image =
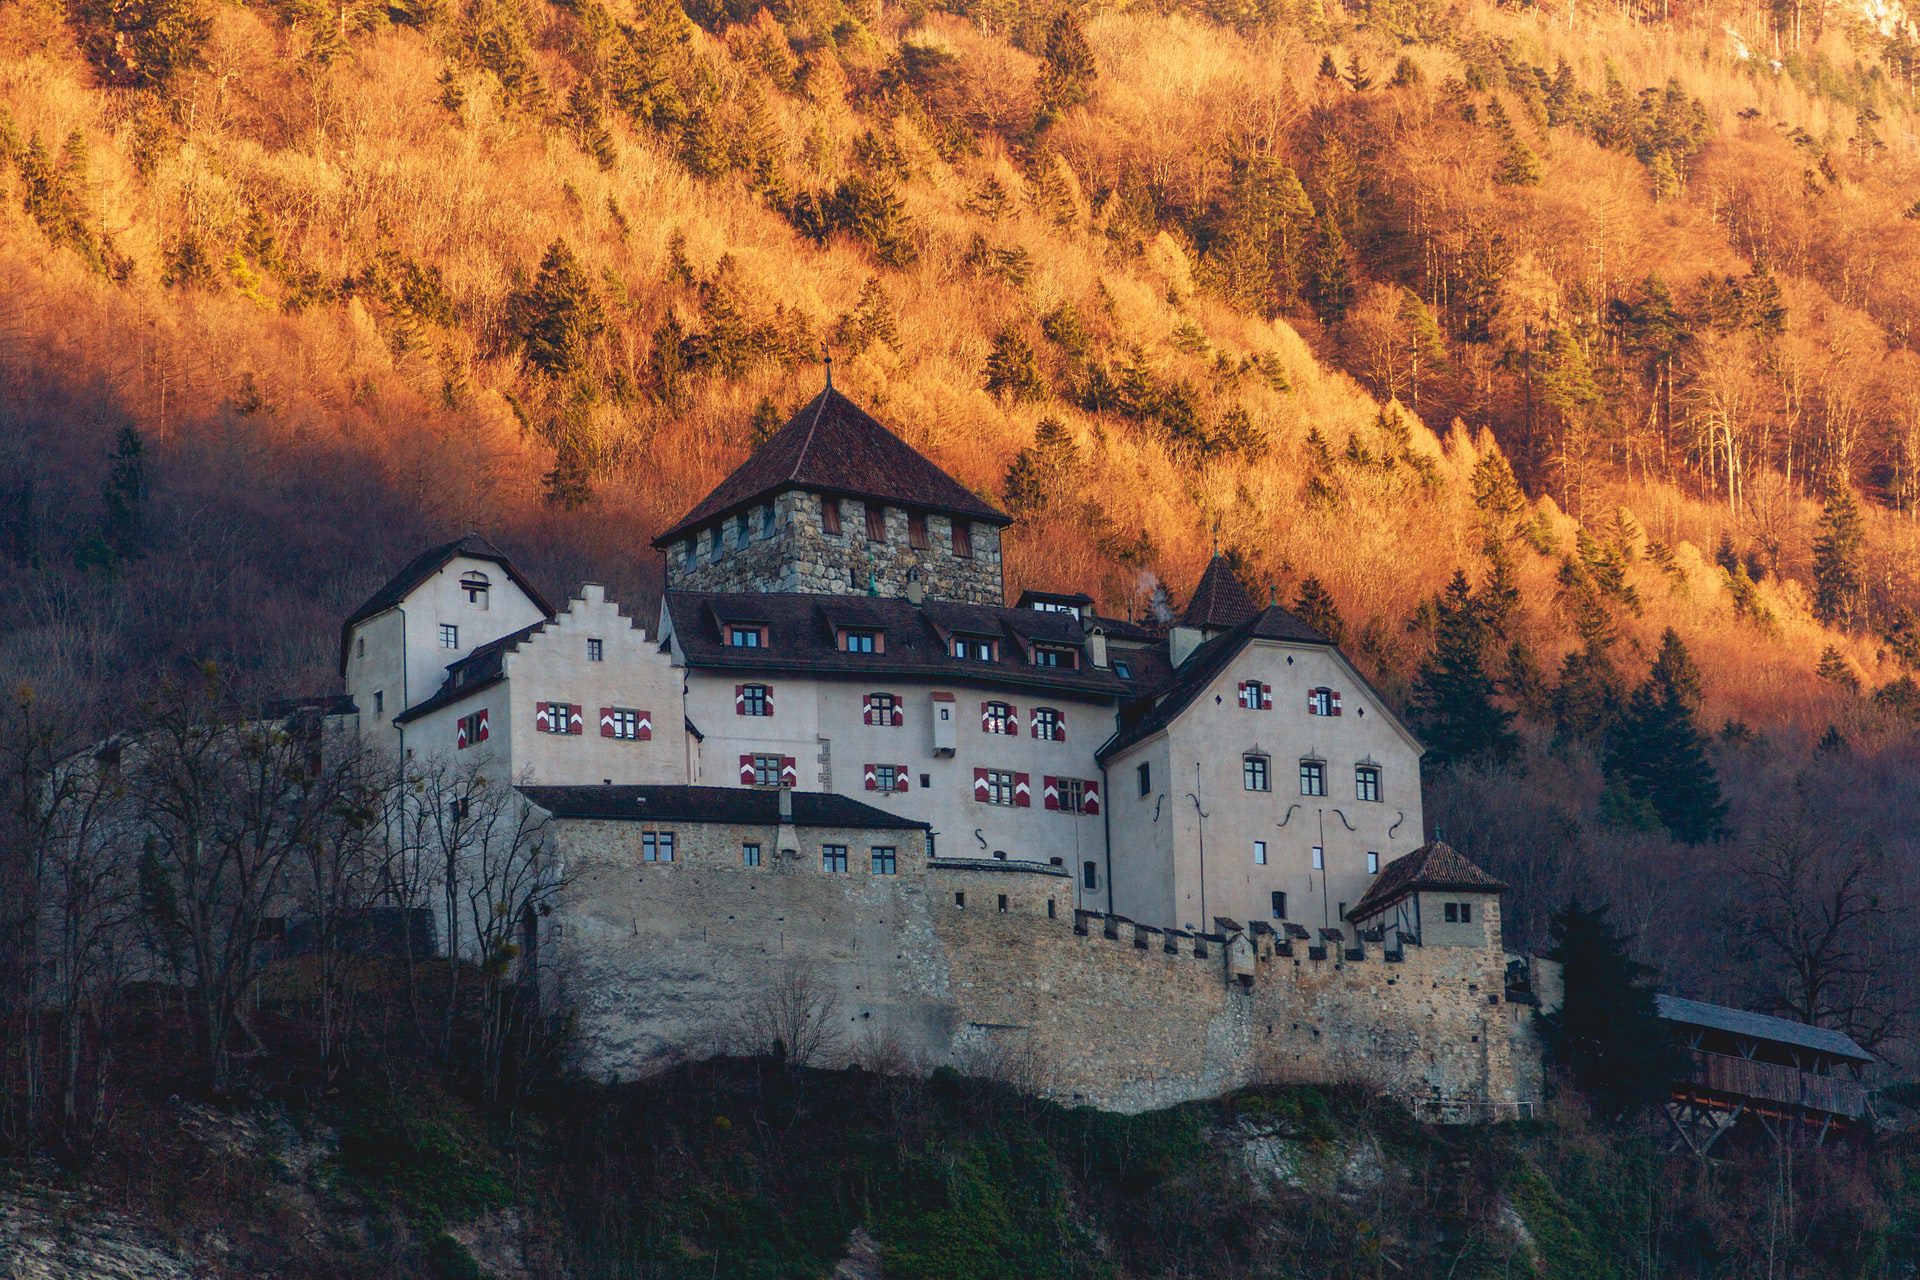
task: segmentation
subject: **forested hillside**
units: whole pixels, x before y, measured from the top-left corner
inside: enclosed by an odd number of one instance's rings
[[[274,693],[330,688],[336,620],[428,537],[485,527],[557,591],[592,576],[648,619],[659,574],[646,542],[817,389],[827,347],[840,385],[959,477],[1022,517],[1008,541],[1010,587],[1090,588],[1110,611],[1149,616],[1180,600],[1218,544],[1256,585],[1334,629],[1431,742],[1429,825],[1514,884],[1514,940],[1539,945],[1546,910],[1576,893],[1609,900],[1673,987],[1831,1023],[1900,1058],[1912,1034],[1920,657],[1920,241],[1912,41],[1836,5],[1590,7],[1232,0],[1105,6],[1002,0],[951,5],[729,0],[277,0],[5,0],[0,5],[0,552],[11,601],[0,662],[79,738],[126,717],[172,663],[205,658]]]

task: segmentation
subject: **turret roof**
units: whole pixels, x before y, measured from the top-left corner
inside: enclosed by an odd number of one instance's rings
[[[1180,620],[1182,626],[1224,630],[1238,625],[1261,612],[1224,556],[1216,552],[1210,560]]]
[[[1348,918],[1358,920],[1374,915],[1402,897],[1420,890],[1445,890],[1490,893],[1504,892],[1507,886],[1472,863],[1463,855],[1442,841],[1434,840],[1388,864],[1360,900],[1348,913]]]

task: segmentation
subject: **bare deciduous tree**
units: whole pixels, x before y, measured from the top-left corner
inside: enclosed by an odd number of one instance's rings
[[[743,1048],[749,1053],[765,1053],[796,1066],[814,1066],[837,1057],[844,1041],[839,993],[808,964],[784,959],[774,974],[758,990],[745,1011]]]

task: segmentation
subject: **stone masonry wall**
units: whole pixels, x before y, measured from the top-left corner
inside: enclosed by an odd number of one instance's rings
[[[952,519],[937,513],[926,515],[928,546],[919,550],[910,546],[908,512],[896,506],[885,510],[885,537],[878,541],[867,538],[863,501],[840,498],[842,532],[836,535],[823,531],[820,494],[791,489],[776,496],[773,532],[765,532],[764,505],[749,511],[744,541],[736,518],[702,530],[667,550],[667,582],[673,590],[733,592],[792,592],[841,595],[865,595],[871,576],[881,596],[904,597],[910,572],[917,571],[928,598],[997,606],[1004,603],[999,527],[972,521],[972,557],[962,558],[952,552]]]
[[[1029,865],[908,861],[902,832],[796,833],[797,856],[772,859],[772,831],[763,838],[769,865],[741,866],[738,830],[714,826],[712,838],[682,835],[682,859],[670,865],[640,863],[638,823],[566,821],[555,832],[573,880],[554,918],[553,954],[577,1018],[582,1070],[596,1077],[639,1078],[687,1056],[755,1047],[745,1035],[756,1009],[793,973],[833,995],[834,1057],[996,1074],[1058,1100],[1131,1112],[1206,1097],[1261,1080],[1362,1081],[1447,1120],[1513,1112],[1519,1102],[1512,1044],[1526,1040],[1530,1019],[1503,1005],[1505,955],[1497,947],[1409,947],[1392,959],[1373,943],[1356,955],[1270,935],[1195,936],[1071,910],[1071,882],[1056,869]],[[898,876],[873,876],[862,860],[868,846],[883,838],[903,846]],[[818,844],[829,839],[850,846],[849,874],[821,874]]]

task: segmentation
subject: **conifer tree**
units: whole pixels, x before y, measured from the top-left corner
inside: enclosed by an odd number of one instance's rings
[[[1540,183],[1543,172],[1539,158],[1521,137],[1498,97],[1489,100],[1488,115],[1500,146],[1500,154],[1495,170],[1494,181],[1508,185],[1534,185]]]
[[[854,236],[871,247],[878,261],[885,265],[898,267],[910,264],[918,255],[911,234],[911,224],[891,171],[883,169],[869,175],[853,175],[840,183],[830,202],[830,225]]]
[[[1833,484],[1825,504],[1813,548],[1813,571],[1815,582],[1813,609],[1816,618],[1829,625],[1849,630],[1854,624],[1861,600],[1861,555],[1866,535],[1858,503],[1849,484],[1843,480]]]
[[[546,252],[534,283],[518,300],[521,339],[529,361],[550,377],[563,378],[581,370],[589,359],[593,344],[605,328],[605,316],[589,276],[565,241],[555,240]]]
[[[1334,599],[1317,576],[1309,575],[1301,581],[1293,610],[1304,621],[1319,631],[1337,646],[1345,643],[1345,624]]]
[[[103,534],[106,543],[115,556],[124,559],[137,558],[144,542],[148,496],[147,451],[144,439],[135,427],[128,425],[121,427],[109,458],[109,472],[102,486]]]
[[[1332,82],[1337,85],[1340,81],[1340,72],[1330,50],[1324,52],[1318,67],[1317,74],[1319,78]]]
[[[1057,419],[1048,416],[1037,423],[1034,443],[1018,452],[1005,477],[1003,488],[1008,508],[1016,513],[1042,511],[1079,470],[1080,450],[1066,427]]]
[[[1727,807],[1722,799],[1716,770],[1708,754],[1708,738],[1695,721],[1700,699],[1700,675],[1678,634],[1670,628],[1664,632],[1658,656],[1646,680],[1635,691],[1609,735],[1604,763],[1610,779],[1630,796],[1650,804],[1671,836],[1692,845],[1723,837]]]
[[[784,421],[781,411],[771,398],[763,396],[751,414],[749,422],[751,445],[756,448],[763,444],[779,431]]]
[[[1465,572],[1458,570],[1436,603],[1436,646],[1417,676],[1412,702],[1432,760],[1441,765],[1486,759],[1501,763],[1511,758],[1519,743],[1510,726],[1512,715],[1496,704],[1494,683],[1486,668],[1485,651],[1488,639],[1480,606],[1473,597]]]
[[[603,171],[611,171],[617,159],[613,136],[605,121],[598,92],[589,81],[582,80],[573,87],[569,94],[566,118],[578,144],[585,153],[593,158]]]
[[[1361,61],[1357,52],[1350,50],[1345,73],[1343,77],[1350,90],[1356,93],[1362,93],[1371,88],[1374,82],[1372,76]]]
[[[1504,539],[1528,508],[1527,500],[1503,452],[1494,444],[1478,458],[1470,479],[1473,500],[1480,513],[1490,539]]]
[[[194,0],[76,0],[70,11],[84,52],[106,83],[122,87],[163,88],[179,73],[202,63],[202,48],[211,30],[211,21],[201,14]]]
[[[1665,1097],[1677,1065],[1649,983],[1654,971],[1631,957],[1628,937],[1613,929],[1606,906],[1587,908],[1576,898],[1550,916],[1547,958],[1561,964],[1564,991],[1562,1007],[1544,1018],[1553,1052],[1598,1111],[1613,1118],[1657,1103]]]
[[[876,340],[897,351],[900,344],[896,317],[890,301],[878,277],[869,277],[864,284],[853,308],[840,319],[835,329],[835,342],[850,355],[857,356],[866,351]]]
[[[1046,398],[1048,390],[1041,374],[1031,345],[1023,334],[1016,329],[1006,327],[996,338],[985,368],[985,386],[988,391],[1017,403],[1035,402]]]
[[[1422,378],[1445,369],[1447,362],[1447,351],[1438,322],[1422,298],[1411,289],[1402,287],[1395,319],[1403,333],[1409,359],[1409,382],[1412,404],[1417,410],[1420,400]]]
[[[1064,7],[1048,29],[1041,67],[1036,84],[1042,124],[1050,122],[1072,107],[1086,101],[1097,78],[1094,56],[1074,7]]]
[[[1339,324],[1344,318],[1352,299],[1353,287],[1348,265],[1346,239],[1330,209],[1322,208],[1309,256],[1307,285],[1309,298],[1321,319],[1330,324]]]
[[[1861,686],[1860,677],[1835,646],[1829,645],[1823,649],[1817,668],[1818,678],[1854,693],[1858,693]]]
[[[1885,633],[1885,638],[1889,651],[1904,667],[1920,669],[1920,614],[1910,607],[1902,606],[1895,611]]]

